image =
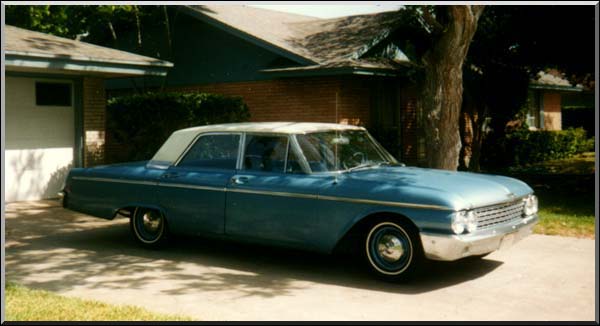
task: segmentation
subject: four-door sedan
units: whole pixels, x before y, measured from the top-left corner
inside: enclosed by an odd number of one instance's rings
[[[529,186],[519,180],[499,176],[409,167],[399,163],[361,127],[320,123],[240,123],[195,127],[174,132],[150,161],[72,169],[66,178],[63,194],[63,207],[110,220],[118,214],[130,217],[131,234],[143,245],[153,247],[162,245],[168,235],[181,234],[212,236],[242,241],[292,247],[329,253],[341,246],[349,245],[361,255],[372,272],[388,280],[396,280],[414,274],[425,258],[437,260],[454,260],[470,256],[481,256],[511,244],[529,234],[537,219],[537,200]]]

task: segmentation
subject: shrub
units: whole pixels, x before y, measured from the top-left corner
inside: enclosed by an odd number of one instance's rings
[[[198,93],[161,92],[130,95],[113,98],[108,101],[107,110],[107,163],[127,161],[149,160],[173,131],[188,127],[212,124],[248,121],[250,116],[248,108],[240,97],[232,97],[214,94]]]
[[[550,160],[567,158],[579,153],[590,151],[594,151],[594,138],[587,139],[586,132],[583,128],[571,128],[560,131],[549,131],[545,130],[531,131],[524,127],[506,135],[505,137],[486,144],[486,151],[488,156],[486,160],[489,165],[499,167],[518,166]]]

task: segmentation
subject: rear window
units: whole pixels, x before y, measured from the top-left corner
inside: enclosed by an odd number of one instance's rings
[[[204,135],[199,138],[181,160],[178,165],[180,167],[203,168],[225,169],[232,170],[236,168],[237,159],[240,139],[240,135]]]

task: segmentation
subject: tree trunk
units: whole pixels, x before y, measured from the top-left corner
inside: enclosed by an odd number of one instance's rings
[[[480,171],[480,166],[479,161],[484,134],[483,129],[486,116],[485,104],[467,95],[466,90],[463,99],[462,111],[460,115],[460,131],[462,146],[459,159],[459,169],[477,172]]]
[[[463,95],[462,111],[460,117],[459,124],[459,128],[461,139],[462,147],[460,151],[459,162],[459,170],[468,170],[470,163],[472,155],[473,133],[473,122],[474,118],[472,112],[472,108],[473,104],[468,95],[466,88]]]
[[[424,129],[428,167],[451,170],[457,170],[459,155],[461,147],[459,128],[459,118],[461,110],[463,85],[463,66],[469,46],[477,27],[477,22],[483,10],[483,6],[472,6],[459,5],[445,7],[448,22],[439,34],[430,50],[424,55],[425,73],[422,102],[424,113]]]
[[[136,22],[137,40],[137,49],[140,50],[142,49],[142,37],[141,24],[139,14],[139,9],[136,4],[133,7],[133,10]]]

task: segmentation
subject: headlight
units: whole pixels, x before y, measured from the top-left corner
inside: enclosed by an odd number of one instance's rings
[[[459,211],[454,214],[452,218],[452,222],[451,226],[454,233],[457,234],[461,234],[463,233],[465,229],[466,219],[466,212],[464,211]]]
[[[466,228],[469,233],[476,231],[477,227],[477,214],[473,211],[469,211],[466,215]]]
[[[525,203],[524,208],[524,212],[525,216],[533,215],[534,214],[538,212],[538,200],[536,196],[534,195],[530,195],[524,199]]]

